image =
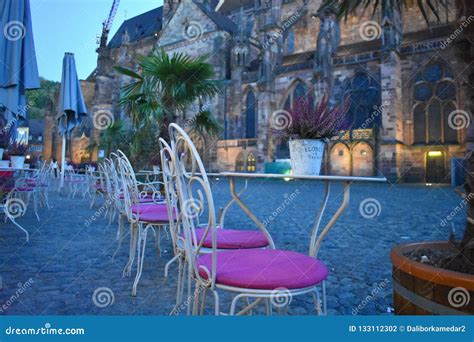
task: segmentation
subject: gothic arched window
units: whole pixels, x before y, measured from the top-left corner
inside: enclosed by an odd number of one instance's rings
[[[246,99],[246,109],[245,113],[246,117],[246,138],[249,139],[253,138],[257,138],[257,122],[258,118],[257,114],[258,110],[257,109],[257,105],[255,96],[253,92],[249,92]]]
[[[415,77],[415,84],[413,90],[413,111],[414,143],[458,143],[458,135],[457,130],[449,125],[449,114],[456,109],[456,88],[451,70],[440,62],[429,62]]]
[[[301,97],[307,97],[308,93],[307,88],[305,84],[301,82],[298,82],[294,88],[289,94],[285,102],[283,109],[288,110],[292,108],[296,100]]]
[[[347,118],[352,125],[351,129],[367,128],[371,128],[375,126],[381,126],[382,119],[382,115],[380,106],[381,102],[380,85],[376,80],[364,72],[357,72],[348,83],[343,97],[350,96],[350,102],[351,104],[347,114]]]

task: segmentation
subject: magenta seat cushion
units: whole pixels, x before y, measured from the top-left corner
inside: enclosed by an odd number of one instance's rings
[[[150,203],[155,201],[151,195],[147,195],[139,198],[139,203]],[[124,198],[124,194],[122,193],[119,198],[123,200]],[[158,202],[158,199],[157,200]]]
[[[217,269],[216,280],[217,284],[225,285],[243,288],[273,290],[277,288],[296,289],[309,287],[318,284],[326,278],[328,274],[328,269],[322,262],[306,255],[291,251],[264,249],[239,250],[223,251],[217,253]],[[198,266],[205,266],[210,272],[212,269],[212,254],[206,254],[199,257],[197,261]],[[205,271],[200,269],[200,275],[205,278],[207,277]]]
[[[269,245],[268,240],[262,232],[253,230],[244,230],[222,229],[216,229],[217,239],[217,249],[261,248],[265,247]],[[203,243],[203,247],[212,248],[212,235],[210,231]],[[204,234],[205,230],[204,228],[198,228],[196,231],[196,235],[198,242],[201,240]]]
[[[142,221],[153,222],[168,223],[169,221],[167,207],[165,203],[156,204],[154,203],[142,203],[144,204],[132,205],[132,212],[139,215],[139,219]]]

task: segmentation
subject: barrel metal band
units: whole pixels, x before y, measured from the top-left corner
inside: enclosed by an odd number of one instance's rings
[[[394,291],[419,308],[435,314],[446,315],[467,315],[467,313],[465,312],[453,309],[432,301],[421,296],[407,289],[398,283],[399,282],[394,281],[393,286]]]

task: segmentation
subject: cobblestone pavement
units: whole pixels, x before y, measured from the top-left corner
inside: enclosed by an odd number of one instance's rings
[[[122,278],[122,269],[128,257],[128,243],[124,244],[114,261],[116,225],[108,226],[104,218],[100,217],[87,226],[86,222],[100,207],[100,203],[89,210],[89,200],[81,198],[68,199],[51,192],[52,209],[40,211],[41,222],[37,222],[31,210],[19,222],[31,232],[30,242],[26,243],[23,234],[10,223],[0,222],[0,314],[44,315],[49,314],[168,315],[174,304],[176,280],[176,267],[172,267],[169,279],[165,280],[163,273],[165,262],[171,258],[171,243],[163,236],[162,247],[163,253],[160,259],[154,247],[153,235],[149,234],[145,263],[137,297],[130,296],[133,278]],[[444,224],[442,219],[452,213],[458,236],[462,234],[465,206],[452,187],[430,187],[422,185],[357,184],[352,187],[349,207],[331,231],[323,243],[319,257],[331,270],[328,283],[328,314],[386,314],[392,303],[391,265],[389,259],[390,248],[396,244],[414,241],[447,239],[451,227],[450,223]],[[278,248],[307,252],[312,221],[323,192],[323,184],[312,182],[251,181],[243,198],[261,220],[266,222]],[[310,296],[301,296],[293,300],[288,314],[314,314],[314,309]],[[238,207],[233,207],[226,220],[229,227],[251,227],[252,223]],[[227,180],[221,179],[212,185],[218,206],[223,206],[230,199]],[[334,185],[327,213],[332,215],[342,198],[342,186]],[[99,292],[105,288],[110,292],[93,300],[94,291]]]

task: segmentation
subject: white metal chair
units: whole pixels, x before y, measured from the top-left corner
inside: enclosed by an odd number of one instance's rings
[[[169,224],[166,203],[162,202],[158,203],[151,201],[143,202],[144,195],[139,189],[139,183],[136,179],[134,170],[125,154],[121,151],[117,151],[119,166],[119,174],[121,178],[124,203],[124,211],[130,223],[131,235],[129,260],[124,270],[124,275],[130,275],[136,252],[137,260],[137,272],[132,290],[132,295],[136,297],[138,284],[142,273],[148,230],[152,229],[155,235],[157,244],[158,254],[161,254],[160,247],[160,243],[161,229],[166,228]],[[152,195],[152,199],[156,196]]]
[[[201,204],[197,201],[191,201],[186,204],[186,211],[182,212],[178,205],[178,200],[176,180],[175,162],[173,148],[168,145],[166,141],[160,138],[160,149],[166,198],[169,212],[173,211],[179,213],[177,216],[177,221],[170,222],[170,229],[172,237],[174,253],[174,257],[166,264],[165,271],[165,277],[167,277],[169,268],[173,262],[178,261],[178,280],[176,304],[172,312],[177,315],[179,307],[183,300],[187,278],[188,296],[191,297],[191,280],[192,270],[186,262],[186,256],[183,239],[184,235],[180,219],[182,215],[192,215],[197,223],[196,237],[198,241],[206,229],[207,223],[199,223]],[[255,230],[239,230],[224,228],[224,218],[225,214],[234,201],[232,199],[223,210],[217,232],[217,249],[220,250],[274,248],[274,243],[268,231],[262,232]],[[200,253],[211,253],[212,243],[211,239],[204,239]],[[186,307],[189,314],[190,312],[190,307]]]
[[[316,259],[317,249],[310,245],[310,250],[314,251],[310,256],[290,251],[270,249],[252,249],[218,250],[218,227],[213,198],[207,174],[197,150],[186,132],[176,124],[171,124],[170,128],[175,166],[178,200],[180,211],[179,218],[183,228],[184,236],[183,241],[186,258],[196,283],[194,298],[194,313],[204,313],[207,291],[214,295],[214,313],[220,316],[220,293],[224,291],[233,294],[229,314],[249,314],[260,302],[266,304],[268,314],[272,314],[272,303],[278,303],[286,307],[294,296],[312,293],[318,315],[326,312],[326,298],[324,281],[328,274],[328,270],[322,262]],[[185,215],[191,203],[199,203],[193,208],[201,212],[207,211],[207,225],[202,236],[197,235],[198,225],[194,215]],[[203,254],[204,241],[210,237],[212,245],[208,253]],[[244,307],[237,312],[237,303],[244,298]],[[315,246],[319,246],[323,235],[316,240]],[[322,297],[319,290],[322,289]]]

